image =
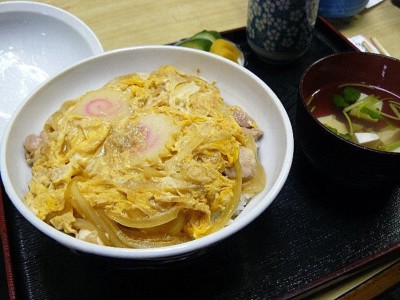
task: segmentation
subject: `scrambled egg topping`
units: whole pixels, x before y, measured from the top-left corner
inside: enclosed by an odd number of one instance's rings
[[[29,184],[29,191],[25,196],[27,206],[40,218],[58,229],[90,242],[119,247],[156,247],[180,243],[201,237],[224,227],[234,215],[243,193],[254,195],[264,188],[265,180],[263,169],[258,161],[254,135],[249,134],[249,130],[258,130],[254,121],[246,128],[240,125],[235,117],[239,111],[224,102],[216,86],[194,75],[188,75],[170,66],[164,66],[149,74],[137,73],[116,78],[98,90],[88,92],[79,98],[66,102],[47,121],[40,135],[28,135],[25,145],[27,161],[32,165],[32,178]],[[250,173],[246,175],[242,173],[246,161],[250,161]]]

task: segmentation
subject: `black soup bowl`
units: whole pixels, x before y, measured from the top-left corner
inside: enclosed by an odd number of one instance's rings
[[[335,94],[340,96],[338,102],[340,107],[340,98],[347,100],[343,89],[349,86],[348,94],[360,92],[363,98],[367,95],[375,95],[380,99],[390,100],[393,109],[390,113],[395,116],[400,110],[400,60],[386,56],[368,53],[341,53],[327,56],[314,63],[303,73],[299,87],[299,96],[300,100],[297,107],[297,128],[299,143],[306,157],[318,174],[322,174],[325,182],[332,182],[337,186],[366,191],[373,190],[386,189],[396,186],[400,181],[400,157],[399,148],[389,151],[371,148],[372,141],[362,145],[353,141],[343,134],[339,135],[337,130],[329,126],[316,116],[318,113],[327,114],[332,105]],[[334,118],[344,120],[343,124],[352,135],[358,130],[358,125],[346,120],[341,108],[342,115]],[[399,127],[400,121],[395,118],[385,122],[385,126],[397,132],[395,137],[400,140]],[[373,106],[369,113],[373,115],[381,108]],[[369,112],[363,108],[361,115]],[[371,121],[371,126],[378,121]],[[351,106],[348,110],[349,114]]]

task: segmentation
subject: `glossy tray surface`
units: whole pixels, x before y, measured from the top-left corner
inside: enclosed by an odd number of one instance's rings
[[[271,66],[260,61],[250,50],[246,42],[244,28],[226,33],[226,37],[240,45],[246,56],[245,67],[252,71],[267,83],[280,99],[288,112],[295,133],[295,149],[293,165],[286,184],[272,205],[252,224],[242,231],[203,255],[176,266],[165,266],[161,268],[133,268],[101,260],[95,260],[73,252],[47,238],[28,224],[14,208],[4,194],[4,208],[13,268],[16,294],[21,299],[105,299],[174,297],[180,299],[261,299],[278,297],[285,298],[300,294],[310,289],[355,271],[368,263],[398,250],[400,241],[399,211],[400,207],[400,188],[375,195],[380,201],[370,201],[361,195],[348,198],[337,193],[336,198],[328,191],[305,159],[297,143],[296,124],[296,104],[298,100],[298,84],[302,73],[311,63],[334,52],[355,51],[347,42],[322,21],[318,20],[316,31],[311,47],[304,57],[292,64],[283,66]],[[4,278],[0,277],[2,281],[0,294],[5,292]]]

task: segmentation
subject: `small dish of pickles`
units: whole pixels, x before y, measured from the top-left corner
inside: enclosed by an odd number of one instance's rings
[[[238,46],[234,43],[222,37],[217,31],[209,30],[204,30],[195,34],[189,38],[180,41],[175,45],[179,46],[197,49],[212,53],[223,57],[244,66],[244,57],[243,53]]]

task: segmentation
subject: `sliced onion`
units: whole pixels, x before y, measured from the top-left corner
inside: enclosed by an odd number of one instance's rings
[[[150,248],[167,246],[174,245],[181,243],[186,242],[190,240],[187,236],[183,235],[172,235],[160,233],[161,234],[150,234],[141,230],[125,228],[125,229],[120,227],[114,222],[106,217],[105,221],[113,232],[114,232],[120,241],[119,245],[114,245],[119,247],[142,248]],[[102,214],[102,212],[99,213]]]
[[[119,230],[117,233],[120,239],[126,246],[134,248],[148,248],[163,247],[168,246],[175,245],[186,242],[190,240],[186,235],[179,235],[157,234],[153,235],[146,233],[144,233],[138,230],[132,231],[125,231]]]
[[[185,213],[181,210],[178,215],[175,219],[169,222],[162,225],[149,228],[147,228],[142,231],[147,232],[150,234],[157,234],[155,233],[161,234],[161,233],[173,235],[179,235],[181,232],[185,223]]]
[[[95,226],[95,225],[88,221],[84,219],[80,218],[76,218],[76,221],[73,223],[76,228],[81,229],[85,229],[90,231],[94,231],[94,230],[98,231],[99,229],[99,228]]]
[[[157,214],[153,216],[148,216],[141,218],[133,218],[121,215],[105,209],[105,214],[111,219],[120,224],[132,228],[148,228],[158,226],[169,222],[177,218],[180,208],[180,207],[175,205],[172,208],[165,212]]]
[[[246,135],[247,139],[246,147],[250,148],[255,153],[256,161],[256,167],[254,177],[242,183],[242,192],[245,193],[253,195],[263,190],[266,184],[266,177],[264,169],[260,162],[258,158],[257,151],[257,145],[254,138],[250,135]]]
[[[70,200],[72,205],[77,212],[83,217],[90,222],[94,224],[99,228],[98,233],[100,239],[107,245],[112,246],[123,247],[125,246],[121,243],[116,234],[112,229],[107,221],[99,215],[98,211],[93,208],[84,197],[80,191],[78,183],[79,178],[73,178],[69,183],[66,189],[65,194],[65,198]]]
[[[236,175],[236,179],[233,188],[233,196],[219,217],[211,227],[206,231],[205,235],[212,233],[219,230],[225,226],[234,214],[237,208],[240,201],[242,186],[242,176],[241,167],[238,159],[234,164],[235,173]]]
[[[261,164],[257,160],[255,173],[254,177],[247,181],[243,183],[242,188],[242,192],[245,193],[253,195],[263,190],[266,184],[266,177],[264,169]]]

